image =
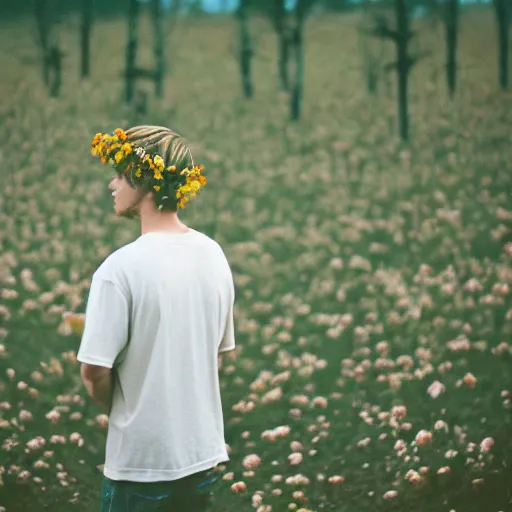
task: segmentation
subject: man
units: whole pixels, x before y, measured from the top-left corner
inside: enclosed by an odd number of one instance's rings
[[[229,264],[220,246],[209,237],[183,224],[178,217],[177,210],[184,207],[206,183],[201,167],[194,166],[191,154],[181,137],[167,128],[141,125],[125,131],[117,129],[115,135],[97,134],[93,141],[93,154],[115,167],[116,174],[107,187],[113,192],[115,215],[140,219],[141,237],[109,255],[93,275],[86,311],[84,330],[77,358],[82,364],[81,375],[88,393],[109,415],[101,510],[105,512],[131,512],[148,510],[200,512],[207,509],[211,493],[207,491],[216,465],[229,460],[226,448],[218,372],[221,354],[235,349],[233,312],[234,302],[234,284]]]

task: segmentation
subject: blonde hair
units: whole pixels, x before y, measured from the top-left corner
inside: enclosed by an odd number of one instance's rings
[[[183,169],[187,167],[191,168],[194,164],[191,152],[184,140],[180,135],[166,127],[146,125],[140,125],[127,129],[126,133],[128,137],[127,141],[132,143],[150,153],[161,155],[165,163],[166,167],[174,165],[179,170]],[[143,179],[136,182],[127,175],[127,178],[131,186],[139,186],[146,192],[151,190],[150,179]],[[177,211],[177,203],[174,194],[168,194],[168,198],[163,206],[163,210]]]

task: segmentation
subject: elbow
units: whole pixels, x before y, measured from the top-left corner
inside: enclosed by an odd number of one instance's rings
[[[111,373],[112,370],[109,368],[101,366],[83,363],[80,371],[81,377],[84,382],[93,382],[104,377],[105,376]]]

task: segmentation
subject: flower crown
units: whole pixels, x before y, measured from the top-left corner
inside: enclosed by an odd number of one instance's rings
[[[121,128],[114,130],[114,135],[97,133],[92,140],[92,155],[100,157],[101,162],[112,164],[118,173],[132,173],[136,180],[143,178],[150,178],[151,186],[154,192],[154,196],[158,209],[162,209],[165,201],[170,199],[168,195],[168,190],[175,190],[176,208],[184,208],[189,201],[196,196],[200,189],[207,183],[207,179],[201,174],[204,169],[204,165],[187,167],[178,172],[175,165],[166,167],[163,159],[160,155],[147,153],[145,149],[127,141],[128,135]]]

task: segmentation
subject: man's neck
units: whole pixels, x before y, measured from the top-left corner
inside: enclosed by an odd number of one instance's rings
[[[150,232],[181,233],[185,233],[189,231],[188,227],[180,221],[176,212],[145,212],[141,211],[140,219],[141,233],[143,235]]]

